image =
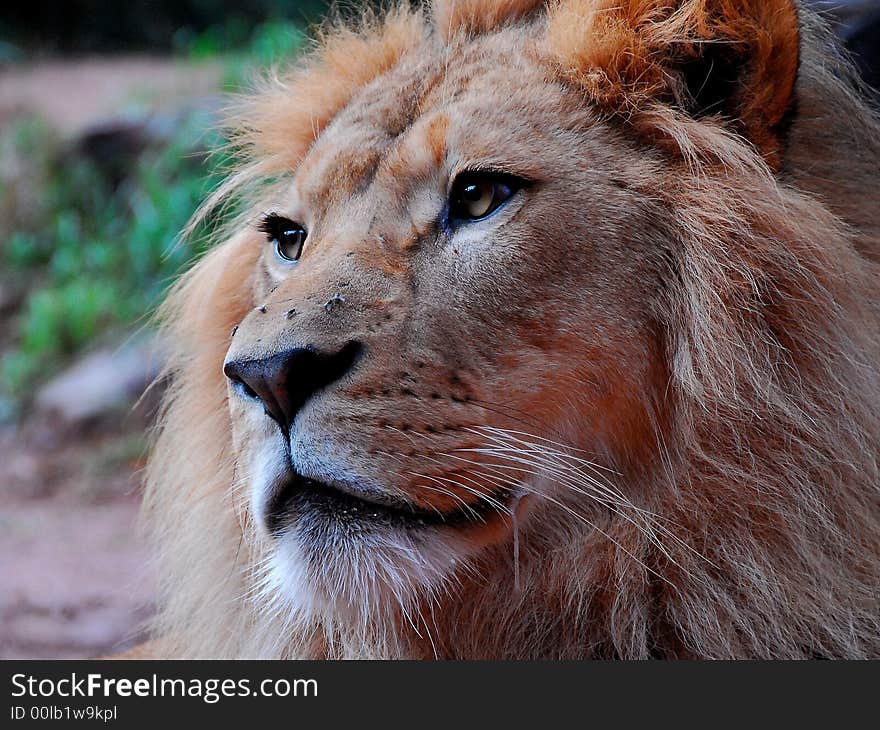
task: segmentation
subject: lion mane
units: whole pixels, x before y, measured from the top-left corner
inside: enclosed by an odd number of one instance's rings
[[[230,233],[180,280],[160,312],[172,349],[167,394],[148,468],[145,513],[158,561],[161,586],[152,653],[172,657],[721,658],[880,657],[880,204],[880,125],[821,19],[805,7],[779,0],[437,0],[429,11],[402,6],[373,17],[331,22],[311,51],[290,70],[275,73],[230,113],[230,138],[240,163],[204,206],[206,211],[244,200],[245,216],[229,223]],[[660,211],[655,238],[676,242],[662,251],[671,282],[653,315],[665,336],[654,363],[663,380],[649,429],[630,455],[639,464],[617,488],[653,518],[644,523],[613,509],[580,530],[547,512],[540,523],[522,526],[514,591],[509,545],[488,547],[475,556],[457,590],[437,601],[427,632],[401,619],[346,624],[287,615],[269,598],[261,570],[265,557],[248,509],[236,500],[237,466],[222,366],[232,330],[256,304],[249,275],[256,259],[237,230],[278,180],[292,173],[340,110],[371,82],[432,47],[454,56],[473,39],[504,32],[516,51],[542,58],[549,81],[576,90],[583,104],[660,165],[648,165],[644,189]],[[745,83],[699,76],[711,66],[736,70]]]

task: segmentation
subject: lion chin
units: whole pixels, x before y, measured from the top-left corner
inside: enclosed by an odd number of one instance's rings
[[[242,211],[216,246],[176,285],[161,314],[173,355],[159,434],[150,458],[145,508],[160,566],[162,593],[151,654],[176,657],[699,658],[880,657],[880,345],[880,127],[821,21],[793,0],[653,0],[437,0],[428,12],[404,7],[326,33],[319,47],[251,96],[232,116],[229,135],[240,165],[196,217],[233,203]]]

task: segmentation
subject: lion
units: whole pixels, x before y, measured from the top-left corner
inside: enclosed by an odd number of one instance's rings
[[[167,657],[527,659],[640,658],[861,658],[880,654],[880,123],[820,17],[794,0],[437,0],[428,8],[397,7],[362,18],[331,23],[308,54],[232,106],[228,133],[239,162],[200,213],[236,208],[214,247],[177,284],[160,314],[173,354],[159,430],[148,465],[145,515],[155,546],[162,586],[150,655]]]

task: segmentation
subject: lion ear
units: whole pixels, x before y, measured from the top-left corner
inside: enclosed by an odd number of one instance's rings
[[[796,0],[562,0],[550,9],[547,33],[551,48],[569,72],[576,74],[596,101],[629,112],[653,101],[663,101],[695,117],[721,115],[747,137],[770,161],[777,161],[781,151],[781,138],[792,103],[799,62],[800,31]]]

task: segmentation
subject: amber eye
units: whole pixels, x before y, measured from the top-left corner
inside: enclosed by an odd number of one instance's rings
[[[260,230],[265,233],[269,242],[273,245],[275,252],[279,259],[286,262],[296,262],[300,257],[308,234],[302,225],[276,214],[268,214],[263,219],[260,225]]]
[[[479,220],[488,216],[494,212],[510,199],[524,184],[522,180],[506,174],[468,172],[460,174],[454,182],[449,203],[449,221],[470,221]]]

